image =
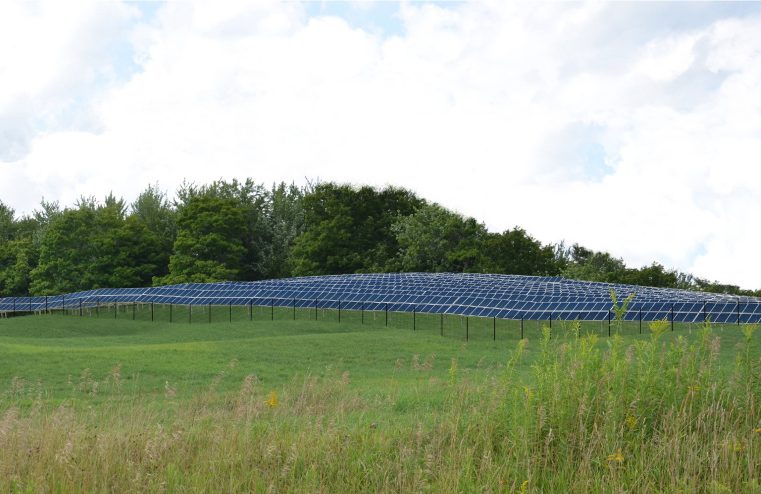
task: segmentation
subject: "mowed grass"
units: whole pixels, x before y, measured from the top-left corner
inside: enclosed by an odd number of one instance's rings
[[[609,339],[607,323],[529,323],[511,321],[418,315],[382,313],[342,312],[340,324],[336,311],[258,308],[173,308],[171,324],[166,307],[153,307],[128,307],[73,315],[45,315],[0,319],[0,492],[253,492],[760,492],[761,412],[758,408],[761,374],[761,334],[748,327],[682,325],[654,324],[654,334],[648,324],[613,325]]]
[[[173,322],[153,322],[125,317],[119,319],[53,315],[14,318],[0,321],[0,382],[9,385],[15,378],[17,387],[22,380],[30,392],[29,401],[34,399],[33,388],[44,389],[48,400],[76,400],[82,397],[78,387],[81,379],[107,380],[114,368],[119,367],[122,381],[120,392],[140,395],[163,394],[167,386],[174,388],[176,398],[190,398],[216,380],[221,391],[236,389],[246,375],[255,375],[261,385],[276,389],[295,379],[348,372],[358,389],[372,391],[384,386],[392,375],[397,381],[418,380],[421,374],[415,371],[414,361],[430,361],[429,377],[445,377],[451,358],[457,358],[463,369],[482,370],[504,364],[506,352],[517,340],[494,342],[481,338],[468,343],[433,331],[390,328],[377,324],[358,324],[348,316],[339,324],[330,313],[327,320],[290,319],[281,311],[276,320],[225,320],[209,324],[206,319],[189,324],[185,313]],[[95,398],[108,395],[108,389],[103,389]]]
[[[115,319],[112,309],[101,309],[97,317],[92,310],[79,313],[30,316],[0,320],[0,383],[22,382],[44,390],[47,398],[53,400],[77,399],[80,377],[104,381],[119,366],[123,385],[119,393],[162,394],[167,385],[173,387],[179,397],[191,397],[217,379],[221,390],[235,389],[246,375],[255,375],[260,383],[274,389],[305,375],[321,376],[336,372],[349,372],[358,388],[373,390],[393,376],[396,381],[420,380],[413,361],[430,360],[429,377],[445,378],[452,358],[457,359],[460,370],[477,373],[503,366],[522,336],[536,342],[549,321],[524,321],[522,333],[520,322],[481,318],[417,314],[414,329],[411,314],[389,313],[387,327],[385,313],[343,311],[340,324],[335,310],[320,310],[316,320],[313,309],[297,309],[295,320],[291,309],[276,308],[270,321],[270,308],[260,308],[251,315],[246,308],[213,307],[211,324],[206,307],[196,308],[191,321],[185,306],[173,307],[173,323],[168,323],[168,306],[154,309],[154,320],[150,321],[150,310],[147,306],[137,309],[133,321],[131,306],[123,306]],[[743,338],[741,328],[735,325],[713,326],[713,332],[723,338],[720,360],[723,364],[732,364],[737,345]],[[641,335],[638,323],[626,323],[621,329],[613,323],[611,332],[624,334],[630,341],[650,338],[646,322]],[[584,322],[580,333],[607,336],[608,326],[605,322]],[[677,324],[667,338],[692,337],[702,326]],[[554,321],[554,338],[568,338],[572,322]],[[529,345],[518,372],[526,373],[532,363],[533,347]],[[761,348],[761,339],[752,343],[754,353]]]

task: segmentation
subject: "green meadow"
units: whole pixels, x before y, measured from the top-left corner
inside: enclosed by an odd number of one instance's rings
[[[309,309],[201,307],[173,307],[170,324],[167,306],[122,306],[62,314],[0,319],[0,492],[760,492],[761,462],[761,334],[746,326],[671,325],[667,322],[645,323],[612,324],[609,339],[607,323],[525,322],[467,318],[375,312],[341,312]]]

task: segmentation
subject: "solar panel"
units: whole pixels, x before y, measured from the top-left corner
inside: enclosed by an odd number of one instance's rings
[[[612,307],[611,289],[621,301],[630,294],[635,294],[625,319],[648,321],[665,318],[679,322],[701,322],[707,319],[717,322],[761,323],[761,299],[681,290],[571,280],[554,277],[458,273],[384,273],[305,277],[245,282],[196,283],[144,288],[106,288],[45,297],[12,297],[0,299],[0,312],[30,312],[118,303],[150,303],[196,305],[260,305],[264,306],[337,308],[340,302],[342,308],[353,310],[387,310],[404,312],[441,313],[517,319],[565,319],[606,320]]]

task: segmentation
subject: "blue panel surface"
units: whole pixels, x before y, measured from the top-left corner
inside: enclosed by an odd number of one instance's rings
[[[724,323],[761,323],[761,299],[708,293],[571,280],[555,277],[450,273],[390,273],[323,276],[244,282],[197,283],[145,288],[108,288],[44,297],[16,297],[0,299],[0,312],[23,312],[78,308],[119,303],[167,303],[187,305],[244,305],[289,307],[338,309],[363,310],[454,314],[527,320],[576,319],[606,321],[611,314],[611,289],[621,301],[631,293],[635,294],[624,319],[631,321],[661,319],[700,323],[707,320]]]

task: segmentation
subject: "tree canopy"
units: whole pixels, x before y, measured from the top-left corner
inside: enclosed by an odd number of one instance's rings
[[[712,282],[653,263],[639,268],[629,267],[621,258],[576,244],[544,244],[518,226],[502,232],[489,232],[483,223],[426,200],[403,188],[323,183],[301,187],[281,183],[266,187],[249,179],[242,181],[219,180],[205,185],[183,184],[172,199],[156,185],[150,185],[130,204],[108,193],[102,201],[85,196],[71,206],[61,208],[58,203],[42,201],[38,210],[18,217],[13,208],[0,201],[0,296],[53,294],[104,287],[133,287],[173,283],[263,279],[294,276],[393,271],[470,272],[561,276],[575,279],[761,296],[761,291],[744,290],[734,285]]]
[[[391,263],[392,268],[398,266],[400,271],[423,272],[470,272],[478,270],[483,241],[487,234],[485,226],[472,218],[467,218],[448,210],[437,204],[425,204],[412,214],[398,218],[392,229],[399,246],[398,257]]]
[[[318,185],[303,197],[304,230],[295,240],[291,254],[292,275],[318,275],[381,271],[397,253],[399,247],[396,236],[392,234],[392,226],[398,218],[411,215],[424,203],[408,190],[390,187],[381,190],[366,186],[358,188],[330,183]]]

